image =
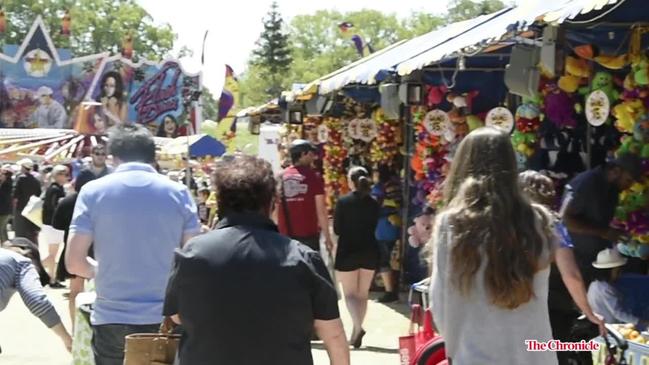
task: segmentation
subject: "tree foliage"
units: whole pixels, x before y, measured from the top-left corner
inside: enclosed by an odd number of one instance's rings
[[[284,28],[284,22],[278,9],[278,4],[274,1],[269,12],[264,20],[264,30],[261,34],[257,44],[258,48],[253,51],[252,64],[267,72],[268,78],[268,93],[272,95],[278,95],[282,90],[282,77],[289,69],[292,62],[291,51],[289,47],[289,37]]]
[[[70,49],[76,57],[104,52],[120,53],[124,39],[130,34],[134,37],[133,48],[136,56],[152,60],[161,60],[172,48],[176,36],[169,25],[155,25],[151,16],[133,0],[3,0],[1,3],[7,18],[7,30],[4,35],[0,35],[0,44],[20,44],[37,16],[42,16],[56,46]],[[62,18],[67,10],[71,17],[70,36],[61,35]]]
[[[412,12],[407,18],[399,19],[395,14],[382,12],[375,10],[363,10],[344,13],[333,10],[319,10],[312,14],[296,16],[292,18],[288,27],[288,45],[291,51],[292,63],[279,81],[283,90],[290,90],[293,83],[305,83],[315,80],[344,66],[360,58],[350,41],[342,37],[338,25],[342,22],[349,22],[355,25],[351,31],[362,36],[375,50],[379,50],[400,40],[410,38],[427,33],[448,23],[472,18],[481,14],[496,11],[506,6],[499,0],[486,0],[476,3],[471,0],[453,0],[447,14],[439,14],[423,12]],[[243,106],[260,105],[277,95],[268,95],[270,78],[278,74],[270,74],[255,61],[254,55],[247,70],[241,78],[241,90],[244,97]]]
[[[484,0],[479,2],[475,2],[471,0],[452,0],[449,5],[448,18],[450,22],[455,22],[470,19],[482,15],[489,14],[504,8],[505,4],[499,0]]]
[[[218,121],[218,99],[205,87],[202,88],[201,103],[202,119],[207,120]]]

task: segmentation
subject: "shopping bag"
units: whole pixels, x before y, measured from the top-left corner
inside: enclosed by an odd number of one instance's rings
[[[428,365],[437,364],[445,359],[444,340],[433,330],[432,323],[432,312],[428,309],[424,311],[418,303],[411,306],[411,317],[409,329],[409,335],[399,337],[399,352],[401,365],[415,365],[424,364]]]
[[[134,334],[126,336],[125,341],[125,352],[124,365],[170,365],[174,364],[180,339],[180,335],[171,333],[172,328],[174,327],[173,323],[169,317],[166,317],[161,325],[159,333],[155,334],[151,333]]]
[[[21,213],[27,219],[40,228],[43,224],[42,219],[42,215],[43,201],[40,197],[32,195],[29,200],[27,204],[24,208]]]
[[[403,336],[399,337],[399,347],[400,365],[411,365],[414,359],[416,354],[415,337],[414,335]]]

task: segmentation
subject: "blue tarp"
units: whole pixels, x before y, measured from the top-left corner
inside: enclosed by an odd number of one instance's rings
[[[201,157],[210,156],[217,157],[223,155],[226,151],[225,145],[212,137],[207,135],[205,135],[194,141],[190,146],[190,155],[193,157]]]

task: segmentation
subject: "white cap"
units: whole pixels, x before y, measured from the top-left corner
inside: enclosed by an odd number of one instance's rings
[[[598,253],[596,261],[591,264],[596,268],[601,269],[608,269],[622,266],[626,264],[627,259],[621,256],[619,252],[615,249],[604,249]]]
[[[39,97],[46,96],[50,96],[53,94],[53,90],[50,88],[46,86],[42,86],[38,89],[37,94]]]
[[[19,160],[17,163],[19,166],[30,170],[33,169],[34,163],[31,159],[27,158],[26,158]]]

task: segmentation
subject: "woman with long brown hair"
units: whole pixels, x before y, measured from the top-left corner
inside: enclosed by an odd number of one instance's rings
[[[519,188],[516,158],[509,136],[493,128],[481,128],[471,133],[460,143],[445,184],[445,208],[437,215],[432,240],[432,267],[431,302],[435,322],[446,343],[447,356],[456,364],[557,364],[556,355],[552,352],[528,352],[526,339],[544,342],[552,341],[547,302],[549,269],[555,240],[548,214],[543,207],[531,204]]]

